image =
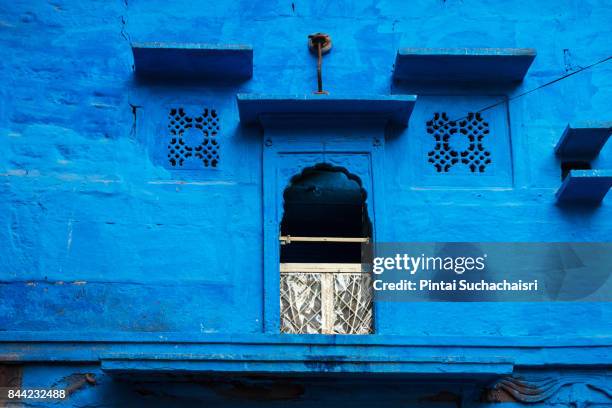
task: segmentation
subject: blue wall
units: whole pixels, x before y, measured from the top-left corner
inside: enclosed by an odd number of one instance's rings
[[[432,173],[424,155],[432,139],[423,130],[432,111],[470,112],[517,95],[611,55],[612,10],[606,1],[514,1],[510,4],[493,1],[265,1],[166,2],[133,0],[86,2],[57,0],[4,2],[0,7],[0,262],[0,332],[18,340],[21,332],[81,333],[103,336],[125,333],[133,340],[142,332],[201,334],[260,334],[263,329],[263,189],[261,128],[240,126],[235,93],[310,94],[316,87],[315,61],[306,46],[306,35],[318,31],[331,33],[335,47],[324,59],[324,86],[332,94],[419,94],[419,100],[408,128],[386,136],[381,170],[372,182],[383,186],[387,218],[382,235],[389,241],[610,241],[612,237],[612,197],[595,209],[556,207],[554,195],[561,183],[560,163],[553,149],[568,122],[610,119],[612,62],[605,63],[497,107],[486,114],[498,125],[500,168],[488,179],[468,174],[456,182]],[[612,308],[607,304],[472,304],[420,303],[380,306],[392,316],[376,328],[378,335],[484,337],[546,336],[611,338]],[[398,47],[536,47],[538,55],[524,81],[516,86],[421,86],[392,82],[392,71]],[[135,80],[130,43],[146,41],[252,44],[254,51],[254,77],[249,81],[147,82]],[[165,129],[169,109],[181,105],[195,115],[203,105],[218,110],[220,119],[220,167],[195,171],[170,170],[160,158],[157,135]],[[593,165],[597,168],[612,168],[612,146],[609,142]],[[41,368],[25,367],[38,377]]]

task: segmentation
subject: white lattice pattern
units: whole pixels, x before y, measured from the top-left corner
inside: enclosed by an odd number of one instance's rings
[[[281,280],[280,284],[281,290],[281,332],[285,333],[304,334],[322,333],[321,297],[321,282],[319,274],[303,273],[294,273],[290,274],[281,274]]]
[[[371,280],[369,274],[337,274],[334,278],[334,333],[341,334],[368,334],[372,332],[372,301]]]
[[[364,273],[281,273],[281,333],[312,334],[318,333],[331,334],[371,334],[373,325],[371,280],[369,275]]]

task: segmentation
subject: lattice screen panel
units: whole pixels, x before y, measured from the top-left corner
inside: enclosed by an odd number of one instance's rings
[[[455,120],[450,120],[446,112],[436,112],[431,120],[426,122],[427,132],[435,138],[435,148],[428,153],[428,161],[433,164],[438,173],[448,173],[454,165],[461,164],[467,166],[472,173],[484,173],[486,169],[491,163],[491,153],[485,146],[484,139],[490,134],[489,123],[485,121],[480,113],[468,113],[463,119]]]
[[[317,333],[332,334],[371,334],[373,325],[371,281],[370,276],[366,273],[294,273],[281,273],[281,332],[297,334],[313,334]]]
[[[290,274],[281,274],[281,332],[286,333],[292,333],[313,334],[322,332],[321,291],[321,280],[319,274],[301,273],[292,273]]]
[[[368,274],[336,274],[334,277],[334,333],[351,334],[367,334],[372,332],[372,302],[371,279]]]
[[[210,167],[214,168],[218,167],[220,159],[220,147],[218,139],[218,134],[220,130],[218,112],[214,109],[204,108],[198,116],[188,116],[183,107],[170,109],[168,120],[168,127],[171,137],[167,147],[168,151],[167,155],[168,161],[171,167],[183,167],[188,160],[195,160],[200,162],[202,166],[206,168]]]

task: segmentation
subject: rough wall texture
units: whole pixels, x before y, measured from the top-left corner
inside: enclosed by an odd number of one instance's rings
[[[441,1],[253,1],[177,2],[129,0],[85,2],[56,0],[3,2],[0,9],[0,331],[258,333],[262,331],[262,150],[259,129],[240,127],[235,99],[236,92],[295,94],[311,93],[317,83],[313,60],[305,45],[307,34],[320,30],[332,34],[335,48],[325,59],[325,86],[332,94],[353,93],[374,94],[413,93],[434,95],[428,104],[451,110],[444,95],[460,95],[463,111],[475,111],[494,101],[510,98],[612,55],[611,5],[606,1]],[[609,241],[612,237],[612,198],[595,209],[555,207],[554,193],[561,183],[561,169],[552,149],[569,121],[608,120],[612,101],[612,65],[610,61],[502,105],[500,115],[507,124],[509,178],[474,188],[468,183],[457,186],[421,185],[418,150],[424,124],[416,123],[385,141],[384,174],[373,182],[383,183],[387,201],[387,239],[405,241]],[[395,305],[376,331],[381,334],[420,336],[451,336],[612,335],[612,307],[602,304],[434,304]],[[534,47],[539,53],[524,82],[512,88],[419,89],[391,81],[395,52],[400,47]],[[255,73],[250,81],[223,83],[141,83],[134,79],[131,41],[230,43],[253,44]],[[201,106],[216,108],[220,117],[221,166],[190,173],[173,172],[156,160],[155,132],[166,124],[169,108],[183,106],[195,115]],[[612,168],[612,147],[610,142],[593,165],[598,168]],[[40,367],[26,367],[24,372],[43,378]]]

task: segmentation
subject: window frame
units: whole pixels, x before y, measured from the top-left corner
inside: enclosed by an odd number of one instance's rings
[[[384,239],[384,186],[382,172],[384,140],[384,126],[362,126],[358,129],[350,128],[294,129],[279,128],[265,129],[263,144],[263,222],[264,231],[263,266],[263,332],[271,334],[281,334],[280,297],[280,228],[283,215],[283,193],[286,187],[290,185],[291,178],[299,174],[307,168],[325,164],[344,169],[349,173],[358,177],[367,194],[366,201],[370,221],[372,225],[371,236],[372,241]],[[373,301],[373,335],[378,332],[378,306]],[[327,334],[317,334],[322,337]]]

